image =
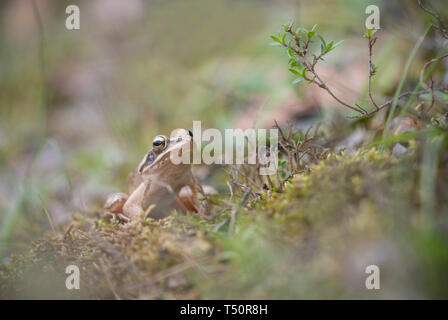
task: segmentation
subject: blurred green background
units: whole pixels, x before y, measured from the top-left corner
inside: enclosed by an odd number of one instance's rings
[[[229,128],[270,127],[275,118],[281,123],[291,120],[298,124],[307,125],[317,120],[334,118],[344,110],[320,91],[291,83],[295,77],[287,71],[287,57],[284,51],[270,45],[270,35],[278,33],[282,24],[295,21],[296,25],[309,28],[318,23],[318,32],[335,41],[344,39],[345,43],[330,55],[322,74],[339,94],[349,101],[366,101],[367,75],[367,47],[363,38],[366,5],[377,4],[381,11],[381,28],[375,54],[375,61],[381,75],[373,84],[378,95],[392,95],[409,52],[429,20],[414,1],[373,1],[345,0],[341,1],[195,0],[152,1],[132,0],[57,1],[53,0],[17,0],[0,2],[0,258],[27,246],[30,241],[50,229],[50,220],[56,228],[68,222],[74,212],[85,212],[101,204],[107,193],[124,189],[126,173],[136,167],[156,134],[166,134],[179,127],[191,128],[193,120],[202,120],[202,127]],[[65,28],[65,7],[70,4],[78,5],[81,12],[81,29],[70,31]],[[221,190],[227,190],[221,177],[197,167],[199,178]],[[420,51],[417,60],[431,56],[436,48],[428,41]],[[412,65],[410,79],[418,77],[419,65]],[[446,3],[441,1],[438,5],[446,9]]]

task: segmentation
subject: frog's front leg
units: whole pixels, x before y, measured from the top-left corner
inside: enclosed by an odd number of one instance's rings
[[[178,211],[184,213],[188,211],[197,212],[199,211],[199,202],[197,198],[197,191],[194,186],[190,185],[187,185],[180,189],[175,202],[173,205],[173,208]]]
[[[125,221],[129,221],[129,218],[123,215],[123,207],[126,202],[128,199],[128,195],[125,193],[120,192],[118,193],[114,193],[109,195],[104,205],[105,213],[104,213],[106,217],[110,217]]]
[[[183,187],[180,191],[176,202],[174,206],[175,209],[181,212],[190,211],[198,213],[203,216],[208,214],[208,203],[207,194],[204,190],[202,186],[196,178],[192,177],[191,181]],[[204,200],[200,201],[199,202],[198,194],[204,195]]]
[[[144,200],[150,187],[150,181],[143,181],[135,190],[130,196],[127,200],[123,206],[123,214],[128,217],[131,218],[140,214],[144,212],[143,205]]]

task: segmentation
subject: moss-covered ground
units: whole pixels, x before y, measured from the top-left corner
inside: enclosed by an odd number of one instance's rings
[[[419,148],[413,147],[411,152],[399,158],[372,148],[349,155],[345,153],[331,154],[310,168],[309,172],[296,175],[286,183],[282,191],[265,190],[239,207],[241,196],[235,195],[229,203],[228,195],[211,198],[213,218],[201,219],[193,214],[185,215],[174,213],[169,217],[158,221],[140,218],[126,224],[106,220],[101,214],[101,210],[93,210],[90,215],[75,214],[73,221],[56,234],[50,233],[42,240],[35,241],[28,253],[14,256],[9,263],[0,266],[1,298],[58,298],[125,299],[141,298],[164,299],[249,298],[289,299],[308,298],[447,298],[448,243],[446,221],[443,225],[444,195],[437,201],[434,212],[422,212],[420,200]],[[365,289],[366,265],[379,265],[381,272],[381,290],[369,290]],[[65,286],[65,267],[76,264],[80,270],[80,290],[67,290]],[[232,214],[236,215],[236,224],[230,229]]]

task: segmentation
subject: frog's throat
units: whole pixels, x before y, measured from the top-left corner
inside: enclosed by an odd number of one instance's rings
[[[153,150],[150,150],[145,156],[140,164],[138,168],[138,172],[141,174],[145,168],[151,165],[157,158],[157,156]]]

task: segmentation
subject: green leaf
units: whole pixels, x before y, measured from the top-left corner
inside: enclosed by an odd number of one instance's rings
[[[317,36],[319,37],[324,48],[328,47],[327,46],[325,41],[323,37],[319,34]]]
[[[279,160],[278,163],[278,167],[282,167],[286,165],[286,161]]]
[[[309,70],[305,67],[301,70],[301,74],[305,79],[306,75],[306,71]]]
[[[282,46],[280,43],[276,42],[271,42],[270,41],[269,46]]]
[[[282,41],[281,39],[282,44],[285,44],[286,34],[287,33],[283,34]]]
[[[448,94],[440,91],[435,91],[435,95],[439,97],[441,99],[445,101],[448,101]]]
[[[341,40],[335,44],[334,45],[332,49],[333,49],[337,47],[343,43],[344,41],[345,40]]]
[[[281,44],[282,44],[282,41],[277,37],[272,35],[271,38],[275,41]]]
[[[313,31],[311,31],[307,33],[308,40],[309,39],[310,39],[314,36],[315,32]]]
[[[311,31],[314,31],[318,25],[319,24],[316,24],[312,27]]]
[[[329,51],[332,50],[334,41],[330,41],[327,46],[326,48],[328,52]]]
[[[392,136],[384,138],[378,141],[375,141],[371,143],[366,145],[367,148],[387,145],[392,143],[409,141],[423,135],[434,136],[440,135],[443,131],[437,128],[431,128],[429,129],[424,129],[417,131],[411,131],[396,135],[397,136]]]
[[[408,140],[414,139],[420,135],[421,133],[417,131],[413,132],[408,132],[387,138],[382,139],[378,141],[373,142],[367,145],[367,147],[374,147],[382,145],[387,145],[392,143],[410,141]]]
[[[448,101],[448,94],[440,91],[434,91],[434,95],[438,98],[445,101]],[[427,100],[432,100],[432,96],[431,93],[427,93],[419,95],[420,99]]]
[[[293,58],[295,54],[293,50],[289,47],[288,46],[287,53],[288,51],[288,56],[291,58]]]
[[[304,77],[299,77],[295,79],[292,83],[292,84],[296,84],[304,80]]]
[[[300,76],[301,76],[301,73],[298,71],[294,69],[290,68],[288,70],[294,74]]]

